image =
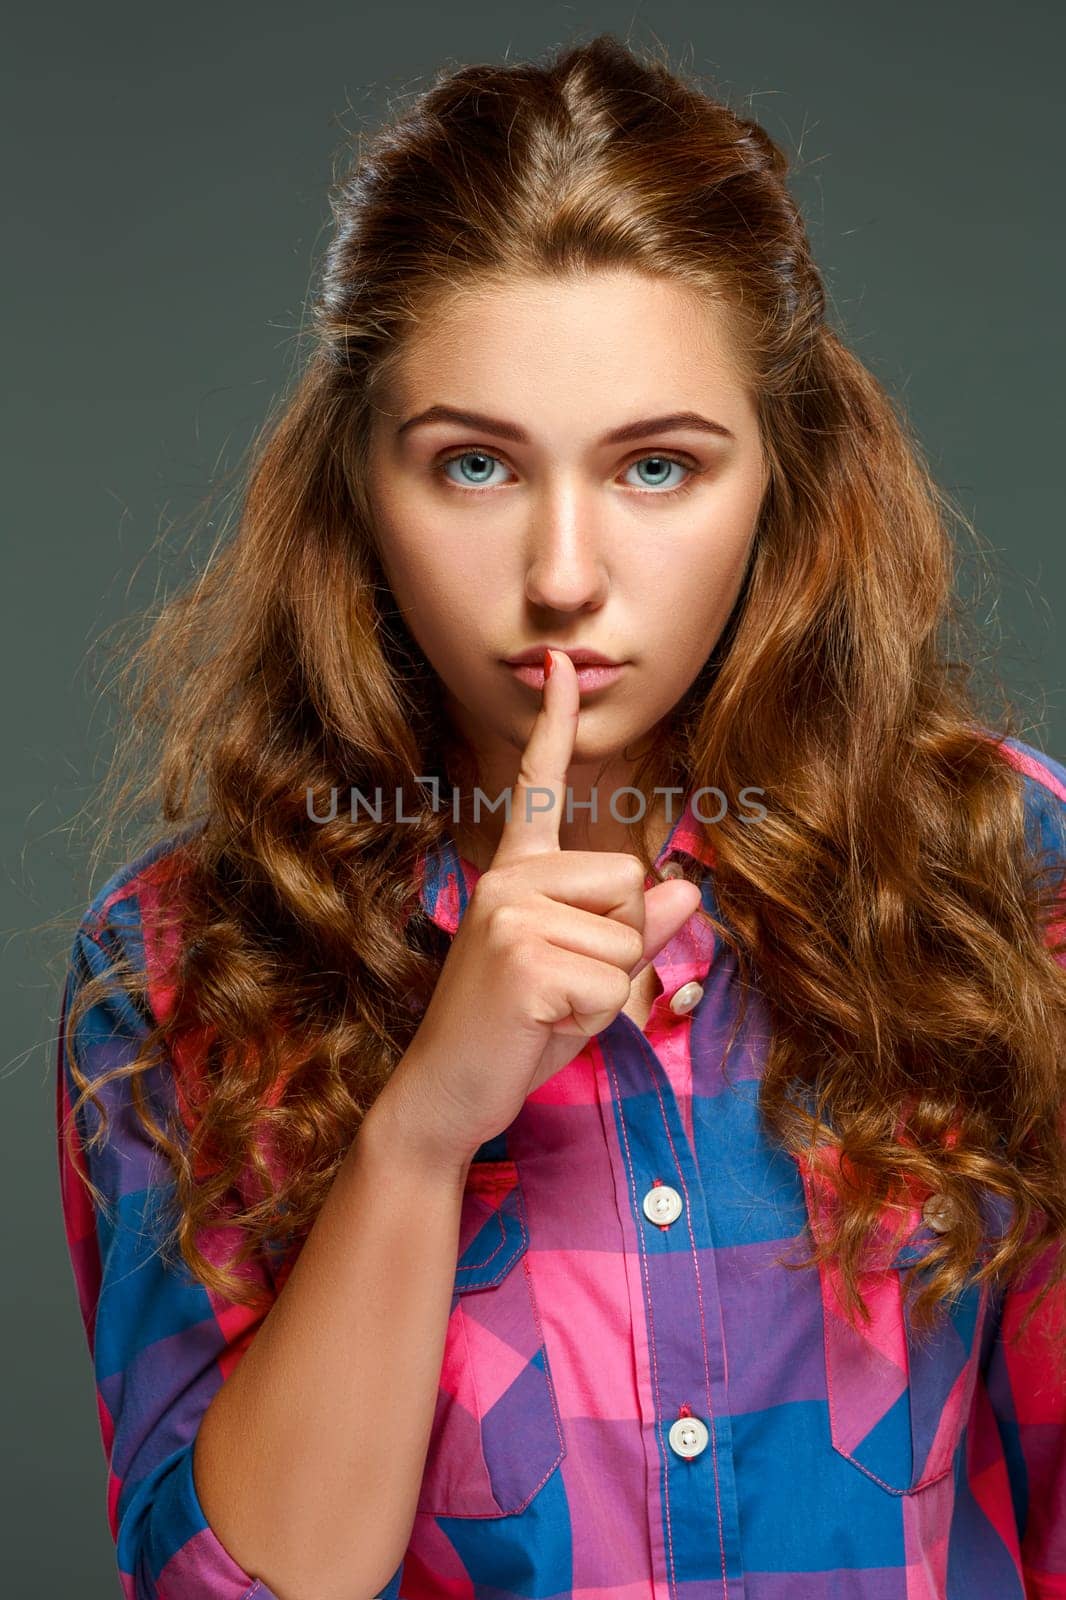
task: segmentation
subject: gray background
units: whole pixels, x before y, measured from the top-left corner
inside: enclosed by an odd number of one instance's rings
[[[1028,722],[1031,741],[1066,758],[1066,673],[1054,630],[1063,613],[1062,469],[1063,7],[1030,4],[857,5],[838,0],[597,6],[441,5],[211,4],[188,0],[183,7],[49,5],[9,21],[2,77],[8,163],[5,212],[6,589],[3,832],[6,1044],[0,1062],[4,1136],[3,1409],[1,1586],[19,1600],[118,1596],[92,1378],[62,1234],[54,1151],[54,1038],[67,936],[52,919],[78,913],[118,860],[87,881],[95,789],[110,743],[111,717],[98,641],[112,622],[189,576],[188,523],[210,487],[235,472],[251,434],[292,372],[309,274],[327,235],[326,185],[345,136],[385,114],[388,98],[420,89],[441,64],[520,58],[601,29],[668,46],[672,63],[705,74],[785,143],[830,298],[830,319],[911,415],[938,478],[998,553],[998,591],[983,602],[992,653]]]

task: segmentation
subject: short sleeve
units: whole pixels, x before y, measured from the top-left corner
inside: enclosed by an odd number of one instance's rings
[[[57,1144],[62,1212],[78,1300],[94,1374],[99,1422],[107,1464],[107,1514],[125,1600],[274,1600],[270,1590],[231,1558],[207,1522],[193,1482],[192,1447],[206,1407],[239,1360],[265,1315],[264,1309],[223,1302],[184,1268],[165,1264],[159,1249],[158,1204],[173,1187],[169,1165],[147,1136],[130,1102],[129,1079],[117,1078],[98,1089],[109,1119],[105,1144],[89,1152],[85,1143],[100,1119],[95,1105],[86,1100],[77,1117],[73,1162],[63,1135],[77,1095],[65,1041],[67,1016],[76,994],[90,978],[108,969],[122,935],[87,916],[75,939],[62,995],[56,1075]],[[79,1068],[90,1080],[133,1060],[149,1024],[115,981],[110,994],[82,1015],[73,1044]],[[172,1101],[173,1075],[154,1066],[144,1077],[149,1105],[159,1121]],[[106,1208],[96,1206],[75,1170],[86,1171],[107,1200]]]

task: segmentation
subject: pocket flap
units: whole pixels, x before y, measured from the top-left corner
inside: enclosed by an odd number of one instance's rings
[[[905,1191],[898,1203],[884,1206],[871,1232],[866,1270],[859,1273],[859,1287],[871,1316],[867,1323],[845,1309],[839,1263],[835,1258],[819,1264],[823,1320],[825,1373],[830,1439],[834,1449],[892,1494],[913,1494],[944,1477],[952,1470],[973,1401],[982,1328],[988,1304],[988,1286],[971,1283],[942,1312],[932,1327],[919,1332],[913,1323],[911,1298],[904,1293],[904,1278],[922,1279],[928,1267],[927,1259],[942,1236],[924,1220],[921,1196]],[[838,1203],[824,1174],[803,1170],[810,1228],[817,1243],[827,1239],[830,1214]]]
[[[528,1232],[516,1162],[509,1160],[472,1163],[468,1171],[461,1212],[455,1287],[460,1292],[492,1287],[500,1283],[524,1253],[528,1245]]]

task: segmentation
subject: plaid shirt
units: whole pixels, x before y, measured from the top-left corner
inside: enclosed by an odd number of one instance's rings
[[[1007,1292],[970,1284],[929,1339],[913,1332],[900,1274],[950,1225],[934,1196],[915,1197],[905,1242],[884,1255],[863,1285],[874,1317],[866,1328],[843,1315],[832,1267],[790,1273],[784,1266],[822,1225],[825,1182],[766,1137],[755,1108],[769,1025],[757,991],[728,1061],[723,1058],[740,982],[730,949],[693,917],[654,960],[662,986],[643,1031],[623,1012],[528,1100],[509,1128],[475,1152],[462,1202],[455,1282],[428,1456],[409,1547],[384,1600],[974,1600],[1063,1600],[1066,1595],[1066,1391],[1050,1382],[1036,1344],[1006,1345],[1044,1270],[1040,1263]],[[150,1237],[151,1207],[171,1181],[115,1082],[102,1091],[115,1130],[104,1152],[83,1153],[95,1108],[78,1116],[79,1157],[115,1208],[111,1219],[95,1211],[58,1145],[62,1201],[74,1277],[94,1369],[108,1477],[108,1514],[125,1600],[273,1600],[270,1589],[233,1561],[207,1522],[192,1482],[192,1445],[202,1414],[253,1338],[263,1314],[225,1301],[161,1260]],[[121,869],[94,898],[76,937],[62,1003],[118,949],[160,971],[152,924],[169,856],[163,844]],[[1022,776],[1031,842],[1066,861],[1066,768],[1021,740],[1006,740],[1003,751]],[[147,1021],[118,994],[85,1017],[79,1047],[91,1075],[132,1057]],[[430,918],[454,935],[479,872],[447,841],[423,866],[422,902]],[[656,863],[700,883],[704,908],[715,914],[712,862],[689,798]],[[180,1058],[150,1083],[162,1106],[190,1063]],[[74,1088],[60,1043],[57,1117],[68,1117]],[[256,1268],[275,1295],[292,1264]],[[1066,1334],[1066,1297],[1055,1295],[1048,1314]],[[157,1013],[171,1001],[158,979],[150,1000]]]

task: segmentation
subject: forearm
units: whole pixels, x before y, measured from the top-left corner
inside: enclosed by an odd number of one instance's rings
[[[274,1590],[280,1600],[371,1600],[402,1561],[414,1518],[435,1404],[455,1274],[460,1208],[468,1163],[430,1163],[419,1160],[402,1141],[394,1099],[386,1093],[368,1114],[284,1286],[241,1362],[204,1413],[194,1452],[195,1484],[208,1522],[237,1561]]]

